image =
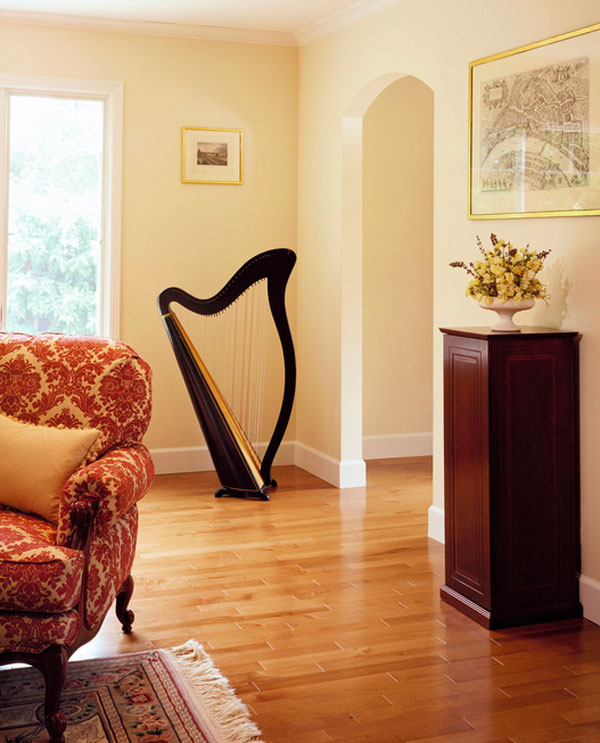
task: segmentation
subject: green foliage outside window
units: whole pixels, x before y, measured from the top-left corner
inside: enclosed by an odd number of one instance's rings
[[[100,211],[101,203],[102,104],[94,101],[16,96],[11,101],[8,268],[7,295],[7,330],[31,333],[50,331],[73,333],[97,333]]]
[[[15,232],[11,234],[11,249],[9,253],[8,272],[11,278],[8,288],[8,316],[11,329],[32,333],[51,331],[92,334],[96,332],[96,319],[97,256],[91,248],[97,238],[96,231],[91,223],[80,217],[75,222],[66,224],[58,217],[41,218],[28,214],[17,216]]]

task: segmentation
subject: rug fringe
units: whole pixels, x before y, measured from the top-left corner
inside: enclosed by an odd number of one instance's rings
[[[218,727],[224,738],[225,743],[263,743],[260,729],[251,721],[248,709],[237,696],[228,681],[218,670],[209,656],[198,641],[192,639],[181,645],[167,650],[174,659],[188,683],[199,698],[212,720]]]

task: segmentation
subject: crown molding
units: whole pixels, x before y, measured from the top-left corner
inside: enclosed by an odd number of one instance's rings
[[[298,45],[302,46],[332,33],[357,21],[381,11],[390,6],[396,4],[402,0],[361,0],[347,8],[331,15],[315,23],[301,29],[294,34]]]
[[[66,28],[86,30],[115,32],[219,41],[291,46],[296,46],[297,42],[293,33],[184,24],[147,21],[134,21],[73,15],[9,10],[0,10],[0,23]]]
[[[360,0],[348,8],[330,15],[294,33],[288,32],[260,30],[149,21],[137,21],[65,14],[36,12],[13,10],[0,10],[0,23],[125,33],[218,41],[288,46],[302,46],[323,37],[355,22],[385,9],[402,0]]]

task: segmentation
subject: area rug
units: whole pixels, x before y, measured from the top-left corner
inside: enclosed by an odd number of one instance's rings
[[[67,718],[66,743],[260,743],[260,732],[249,717],[248,711],[197,641],[193,640],[177,648],[121,655],[116,657],[70,662],[61,707]],[[44,686],[41,674],[32,668],[12,668],[0,671],[0,743],[41,743],[49,740],[43,723],[44,709]]]

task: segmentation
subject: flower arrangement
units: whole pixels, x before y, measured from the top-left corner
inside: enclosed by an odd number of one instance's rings
[[[466,295],[491,305],[496,298],[501,304],[511,300],[518,303],[525,299],[546,299],[547,289],[536,276],[542,268],[550,250],[535,252],[527,246],[521,249],[514,248],[512,244],[498,238],[492,233],[490,237],[493,249],[485,250],[478,236],[477,243],[483,259],[467,264],[462,261],[451,262],[450,266],[463,268],[471,277],[466,289]]]

